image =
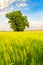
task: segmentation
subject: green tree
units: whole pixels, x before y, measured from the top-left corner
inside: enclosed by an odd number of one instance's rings
[[[11,26],[11,28],[15,31],[23,31],[27,25],[27,27],[29,27],[29,23],[27,19],[27,17],[22,15],[21,11],[12,11],[14,12],[10,12],[6,14],[6,16],[9,20],[9,22]]]

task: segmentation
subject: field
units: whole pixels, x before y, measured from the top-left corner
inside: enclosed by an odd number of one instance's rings
[[[43,31],[25,31],[23,32],[0,32],[0,65],[43,65]]]

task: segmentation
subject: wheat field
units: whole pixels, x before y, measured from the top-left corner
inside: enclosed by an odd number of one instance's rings
[[[0,65],[43,65],[43,31],[25,31],[23,32],[0,32]]]

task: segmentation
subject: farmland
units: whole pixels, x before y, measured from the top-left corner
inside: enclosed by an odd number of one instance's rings
[[[0,32],[0,65],[43,65],[43,31],[25,31],[23,32]]]

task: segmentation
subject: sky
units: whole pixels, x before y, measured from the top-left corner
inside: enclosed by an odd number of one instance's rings
[[[30,26],[31,27],[25,29],[28,30],[26,29],[31,30],[43,30],[43,0],[0,0],[0,30],[5,31],[9,31],[13,29],[10,28],[10,24],[8,24],[8,20],[5,16],[6,13],[13,11],[20,10],[23,14],[23,15],[27,16]]]

